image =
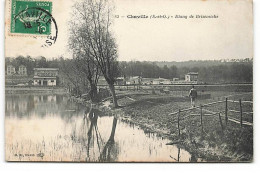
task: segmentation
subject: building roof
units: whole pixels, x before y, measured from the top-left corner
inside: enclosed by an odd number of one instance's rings
[[[120,80],[124,80],[124,77],[118,77],[115,79]]]
[[[55,71],[60,69],[58,68],[34,68],[34,70],[44,70]]]
[[[139,76],[134,76],[130,77],[130,79],[138,79],[142,77]]]
[[[34,75],[33,79],[56,79],[56,77],[46,76],[43,77],[35,76]]]
[[[188,73],[186,74],[188,75],[198,75],[198,72],[190,72]]]
[[[154,81],[170,81],[170,79],[160,78],[156,78],[158,79],[154,79]]]

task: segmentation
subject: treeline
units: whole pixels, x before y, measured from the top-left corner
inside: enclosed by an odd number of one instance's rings
[[[185,76],[188,72],[198,72],[199,76],[199,81],[207,83],[253,83],[253,63],[252,59],[245,59],[247,60],[231,61],[226,62],[220,61],[206,61],[194,61],[194,67],[191,61],[181,62],[182,66],[170,65],[166,65],[162,66],[158,65],[158,62],[142,62],[136,61],[124,62],[120,62],[120,70],[122,76],[141,76],[144,78],[158,78],[158,77],[170,79],[174,78],[178,78],[183,81]],[[186,62],[188,66],[183,66]],[[201,65],[197,65],[201,62]],[[218,63],[211,63],[216,62]]]
[[[186,67],[190,68],[195,67],[202,67],[216,66],[225,64],[226,65],[230,65],[235,62],[236,63],[252,63],[253,61],[253,59],[251,58],[246,58],[244,59],[229,59],[211,60],[198,60],[180,61],[181,62],[173,61],[169,62],[165,61],[157,61],[155,62],[158,66],[163,67],[165,65],[170,66],[174,65],[178,67],[178,68],[182,67]]]
[[[121,76],[141,76],[145,78],[160,78],[158,77],[164,78],[171,79],[179,76],[178,72],[178,68],[175,66],[174,65],[169,67],[166,64],[164,67],[160,67],[154,62],[145,62],[135,61],[132,61],[128,62],[121,62],[119,63],[119,67],[121,74]]]
[[[245,60],[222,62],[224,61],[210,61],[191,61],[181,62],[180,67],[178,64],[174,65],[166,65],[161,66],[161,62],[147,62],[133,61],[127,62],[123,61],[119,62],[119,71],[118,76],[123,76],[127,77],[132,76],[141,76],[144,78],[160,78],[158,77],[170,79],[177,78],[184,80],[185,75],[189,72],[199,72],[199,81],[207,83],[253,83],[253,63],[252,59],[245,59]],[[73,60],[66,59],[60,58],[55,58],[48,60],[44,57],[38,57],[36,58],[19,56],[16,58],[6,58],[6,65],[11,64],[18,68],[22,64],[26,66],[28,75],[33,75],[33,68],[57,68],[64,69],[64,68],[72,70],[72,69],[67,67]],[[192,62],[195,64],[192,67]],[[184,64],[187,63],[187,66]],[[171,64],[171,62],[167,63]]]
[[[27,74],[30,76],[31,75],[33,75],[33,68],[59,68],[61,59],[53,58],[52,60],[48,60],[44,57],[43,56],[35,58],[33,58],[29,56],[25,57],[21,56],[19,56],[15,58],[7,57],[5,59],[5,70],[7,67],[7,65],[13,65],[15,68],[17,72],[18,70],[20,65],[22,65],[26,66],[27,70]]]

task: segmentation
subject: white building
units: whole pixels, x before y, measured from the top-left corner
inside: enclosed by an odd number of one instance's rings
[[[134,77],[130,77],[130,78],[126,80],[126,84],[129,85],[135,84],[133,85],[141,84],[142,78],[143,77],[137,76],[132,76]]]
[[[157,85],[155,84],[160,85],[158,84],[163,85],[171,84],[171,81],[168,79],[160,78],[155,79],[153,80],[153,84]]]
[[[194,82],[192,81],[197,82],[198,80],[198,73],[196,72],[189,72],[189,73],[185,75],[185,81],[188,82]]]
[[[34,68],[34,73],[33,82],[35,86],[56,86],[57,84],[58,68]]]
[[[18,74],[23,76],[27,76],[27,70],[26,66],[22,65],[19,66]]]
[[[7,75],[11,75],[15,74],[15,67],[12,65],[7,65],[7,69],[6,73]]]

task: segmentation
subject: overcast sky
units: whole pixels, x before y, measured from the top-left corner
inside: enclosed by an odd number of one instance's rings
[[[251,0],[210,0],[206,1],[188,0],[181,1],[177,0],[115,0],[116,8],[115,14],[120,16],[114,20],[114,33],[117,41],[119,52],[119,60],[160,61],[175,61],[198,60],[246,58],[253,58],[253,28],[252,5]],[[53,0],[53,15],[57,23],[59,31],[58,39],[55,45],[48,48],[40,48],[41,44],[46,40],[39,38],[15,36],[9,36],[6,29],[6,39],[5,52],[6,56],[28,55],[33,56],[45,56],[48,58],[63,56],[67,58],[71,58],[71,53],[67,46],[68,42],[68,23],[70,18],[73,1],[59,0]],[[169,19],[139,19],[127,18],[127,15],[146,15],[150,18],[150,15],[165,15],[174,17]],[[215,15],[219,18],[203,19],[178,19],[174,18],[177,15],[188,16],[205,15]],[[8,19],[5,24],[9,24]]]

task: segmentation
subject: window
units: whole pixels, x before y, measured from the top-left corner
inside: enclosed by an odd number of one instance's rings
[[[54,81],[55,80],[51,80],[52,84]]]

